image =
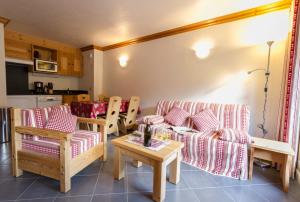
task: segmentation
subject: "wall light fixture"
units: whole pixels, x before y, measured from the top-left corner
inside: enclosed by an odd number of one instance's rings
[[[119,57],[119,63],[121,67],[125,68],[127,66],[128,62],[128,56],[124,55],[121,55],[123,56]]]

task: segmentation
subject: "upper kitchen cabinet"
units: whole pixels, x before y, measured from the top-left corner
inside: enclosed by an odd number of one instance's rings
[[[71,52],[67,52],[59,51],[58,54],[58,73],[62,75],[71,76],[82,76],[82,66],[83,68],[82,61],[82,55],[80,50],[76,50]]]
[[[83,63],[82,52],[80,50],[76,50],[74,54],[74,60],[73,67],[71,71],[71,74],[75,76],[82,76],[83,70],[82,72]]]
[[[41,57],[37,57],[40,59],[50,61],[57,62],[57,66],[58,70],[56,74],[68,76],[75,76],[77,77],[82,76],[83,71],[82,54],[79,48],[74,47],[63,43],[45,39],[20,33],[10,30],[5,29],[5,49],[6,57],[18,59],[29,60],[34,60],[34,53],[38,52]]]
[[[5,51],[6,57],[21,59],[26,60],[32,60],[32,45],[23,41],[22,40],[22,39],[19,40],[5,39]]]

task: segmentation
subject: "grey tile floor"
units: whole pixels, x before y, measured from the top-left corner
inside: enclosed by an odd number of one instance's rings
[[[24,175],[18,178],[12,177],[10,173],[11,166],[10,161],[10,150],[8,144],[0,144],[0,201],[12,201],[57,202],[71,201],[78,202],[128,202],[151,201],[152,183],[152,171],[151,167],[144,165],[139,168],[132,167],[129,158],[126,163],[126,175],[125,179],[119,181],[113,180],[113,147],[109,145],[109,152],[108,159],[105,163],[98,161],[95,162],[72,178],[72,190],[65,194],[59,192],[59,182],[48,178],[25,172]],[[250,202],[293,202],[300,201],[300,185],[295,181],[291,179],[289,194],[282,192],[278,171],[271,169],[260,169],[255,167],[254,174],[254,179],[251,181],[241,181],[212,175],[182,163],[181,172],[181,179],[178,185],[167,183],[166,201],[175,202],[215,202],[231,202],[235,201]]]

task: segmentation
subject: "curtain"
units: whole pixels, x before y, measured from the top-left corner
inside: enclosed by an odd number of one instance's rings
[[[283,86],[282,84],[283,93],[281,96],[281,113],[279,117],[279,127],[278,140],[289,143],[293,148],[296,154],[298,153],[299,145],[299,136],[300,114],[300,59],[299,55],[300,51],[300,43],[298,43],[299,35],[299,23],[300,18],[299,13],[299,0],[293,0],[291,8],[291,30],[289,36],[287,53],[286,54],[286,63],[284,72],[283,77]],[[295,156],[292,169],[294,175],[298,157]]]

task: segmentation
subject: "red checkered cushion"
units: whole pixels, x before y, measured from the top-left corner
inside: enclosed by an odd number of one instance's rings
[[[204,110],[194,116],[191,116],[191,118],[193,122],[196,127],[197,130],[201,132],[205,132],[207,131],[214,130],[218,127],[219,123],[219,122],[213,113],[212,110],[208,109]]]
[[[75,131],[77,119],[77,117],[69,113],[66,113],[66,112],[59,109],[55,109],[55,108],[51,110],[51,112],[50,117],[45,127],[47,129],[57,130],[58,131],[71,133]]]
[[[181,126],[186,120],[190,115],[188,112],[180,108],[175,106],[176,107],[173,107],[171,111],[164,117],[165,121],[175,126]]]
[[[71,138],[71,144],[72,158],[73,158],[93,147],[100,143],[101,139],[101,133],[90,131],[80,130],[76,130],[78,131],[75,131]],[[56,157],[59,157],[60,152],[59,149],[59,141],[54,139],[46,138],[40,138],[37,140],[22,140],[22,149],[44,154]]]
[[[226,141],[233,142],[235,142],[243,144],[250,144],[252,141],[251,136],[247,133],[248,132],[244,130],[230,129],[222,129],[218,131],[219,137],[219,139]]]

